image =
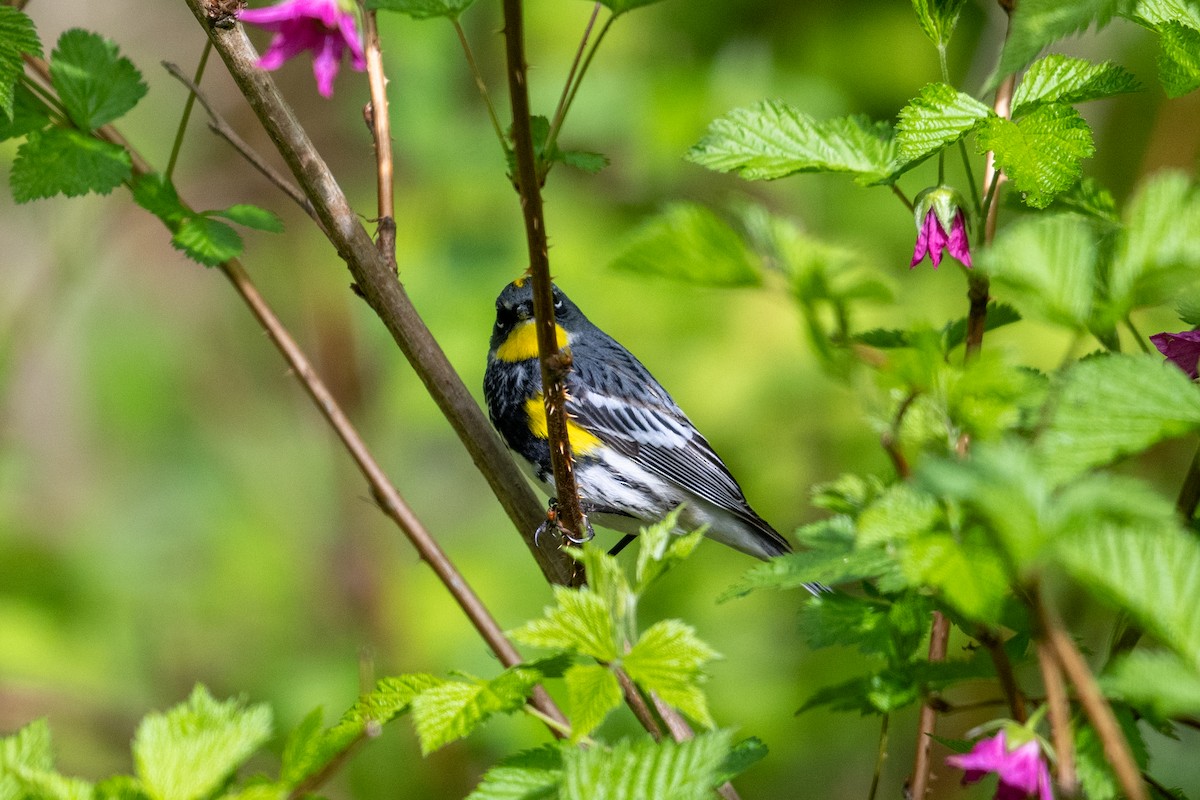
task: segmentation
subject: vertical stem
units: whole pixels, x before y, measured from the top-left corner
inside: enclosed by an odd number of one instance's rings
[[[993,662],[1001,688],[1009,707],[1013,720],[1024,723],[1028,717],[1025,699],[1019,688],[1014,675],[1011,662],[1001,640],[994,630],[984,628],[979,634],[977,638],[988,650]]]
[[[1057,759],[1057,783],[1061,791],[1070,797],[1079,793],[1074,757],[1074,745],[1070,724],[1070,707],[1061,669],[1052,649],[1046,641],[1037,641],[1037,654],[1045,691],[1052,739]]]
[[[928,790],[931,770],[930,753],[932,737],[936,724],[937,710],[927,701],[922,707],[920,712],[913,773],[908,786],[908,796],[916,800],[923,800]],[[928,659],[932,662],[944,661],[946,656],[950,626],[949,619],[939,611],[934,611]]]
[[[393,157],[391,142],[389,110],[386,89],[387,79],[384,70],[375,10],[364,11],[367,71],[371,98],[366,116],[372,131],[377,167],[378,249],[393,272],[397,271],[396,258],[396,228],[394,216]]]
[[[524,39],[522,0],[504,0],[503,7],[508,74],[513,121],[512,134],[517,167],[515,181],[519,193],[525,226],[534,304],[536,330],[546,413],[549,446],[558,504],[558,521],[577,539],[583,539],[586,526],[579,499],[567,429],[565,378],[570,368],[570,357],[558,348],[541,192],[531,130]]]
[[[170,180],[173,174],[182,145],[187,126],[196,100],[195,92],[189,92],[172,147],[164,177]],[[206,67],[208,58],[212,50],[212,42],[206,39],[192,83],[198,86]]]
[[[884,763],[887,753],[889,721],[891,716],[887,713],[883,713],[881,720],[881,726],[878,744],[876,761],[867,800],[875,800],[880,782]]]

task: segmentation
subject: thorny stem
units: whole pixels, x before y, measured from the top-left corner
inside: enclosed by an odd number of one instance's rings
[[[458,37],[478,91],[484,103],[496,137],[503,150],[507,152],[508,148],[507,141],[482,74],[479,68],[472,49],[458,17],[452,17],[451,21]]]
[[[196,101],[196,93],[192,91],[187,97],[164,175],[168,181],[172,178],[191,114]],[[212,50],[212,42],[206,40],[191,85],[198,86],[206,68],[207,62]]]
[[[560,351],[557,338],[542,199],[532,136],[525,53],[522,0],[503,0],[504,28],[512,118],[512,136],[517,168],[514,178],[520,198],[529,258],[528,272],[532,281],[535,320],[545,407],[548,441],[558,504],[557,512],[558,522],[577,540],[583,538],[587,528],[579,498],[567,426],[565,378],[570,368],[570,355]]]
[[[1085,660],[1053,611],[1039,592],[1033,594],[1034,609],[1038,617],[1041,638],[1046,644],[1069,681],[1075,688],[1079,702],[1101,742],[1106,759],[1112,768],[1125,795],[1131,800],[1149,800],[1149,795],[1139,769],[1110,706],[1105,699]]]
[[[916,800],[923,800],[928,790],[931,770],[930,751],[936,722],[937,710],[927,701],[921,708],[919,719],[913,773],[908,786],[908,796]],[[934,611],[931,632],[928,659],[931,663],[944,661],[946,657],[950,627],[949,619],[939,611]]]
[[[888,734],[890,715],[886,712],[882,714],[880,732],[878,743],[876,759],[867,800],[875,800],[880,783],[884,764],[887,756],[888,742]]]
[[[1060,790],[1068,796],[1074,796],[1078,790],[1074,756],[1074,748],[1070,724],[1070,708],[1061,668],[1049,644],[1044,641],[1037,641],[1037,656],[1045,690],[1048,715],[1056,758],[1056,778]]]
[[[393,272],[397,272],[396,255],[396,226],[394,214],[393,163],[388,102],[386,90],[387,79],[383,69],[382,55],[375,11],[371,10],[363,13],[365,33],[365,52],[370,93],[370,103],[364,111],[368,124],[371,129],[376,157],[378,228],[377,248]]]

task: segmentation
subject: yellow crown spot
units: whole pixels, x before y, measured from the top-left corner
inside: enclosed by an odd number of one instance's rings
[[[522,288],[527,279],[524,275],[516,279],[511,284],[518,288]]]
[[[534,320],[530,319],[517,325],[502,344],[497,348],[496,355],[500,360],[508,362],[517,362],[538,357],[538,346]],[[567,345],[568,337],[566,331],[560,326],[556,324],[556,338],[557,346],[561,349]]]
[[[600,448],[602,444],[600,439],[568,418],[567,426],[568,436],[573,454],[577,456],[586,455]],[[526,401],[526,409],[529,419],[530,432],[536,437],[542,439],[549,439],[544,398],[541,392]]]

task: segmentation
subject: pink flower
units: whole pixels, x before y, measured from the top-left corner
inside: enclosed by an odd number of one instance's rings
[[[238,19],[276,32],[268,49],[260,58],[257,65],[264,70],[277,70],[285,61],[308,50],[314,51],[313,68],[320,95],[328,98],[332,96],[334,80],[337,74],[344,51],[349,50],[351,57],[351,65],[355,70],[364,71],[366,64],[354,14],[337,0],[284,0],[273,6],[243,11]]]
[[[965,770],[963,784],[975,783],[991,772],[998,774],[999,782],[994,796],[995,800],[1022,800],[1036,793],[1038,800],[1053,800],[1049,770],[1042,756],[1037,739],[1032,739],[1009,751],[1006,744],[1005,731],[1001,730],[996,736],[978,741],[970,753],[950,756],[946,760],[949,765]]]
[[[928,254],[935,269],[940,265],[945,250],[969,269],[972,265],[964,215],[961,209],[962,199],[958,192],[948,187],[936,187],[926,190],[918,196],[914,205],[914,213],[918,234],[910,267],[915,267]]]
[[[1149,337],[1152,342],[1165,357],[1185,372],[1193,379],[1198,378],[1198,364],[1200,364],[1200,331],[1194,330],[1190,330],[1177,333],[1162,332]]]

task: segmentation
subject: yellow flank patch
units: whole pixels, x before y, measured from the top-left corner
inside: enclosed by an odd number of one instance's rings
[[[498,348],[496,354],[500,360],[510,362],[524,361],[538,356],[538,349],[536,329],[533,319],[518,324]],[[556,338],[557,344],[560,349],[566,346],[568,338],[564,329],[556,323]]]
[[[567,428],[573,454],[577,456],[586,455],[603,445],[599,438],[574,422],[568,419]],[[548,439],[548,431],[543,394],[539,393],[526,401],[526,409],[529,419],[530,432],[536,437],[542,439]]]

